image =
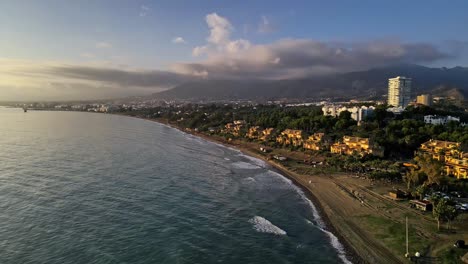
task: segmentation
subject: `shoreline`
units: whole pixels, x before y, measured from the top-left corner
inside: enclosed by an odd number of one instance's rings
[[[352,246],[350,242],[343,236],[333,224],[329,215],[326,213],[321,200],[315,196],[313,192],[302,183],[294,173],[283,166],[263,156],[253,152],[249,149],[240,145],[231,144],[197,132],[191,131],[186,131],[172,124],[163,122],[162,120],[153,119],[122,114],[117,114],[115,115],[131,117],[143,120],[154,122],[203,139],[213,143],[220,144],[226,147],[235,149],[247,155],[261,160],[273,168],[272,169],[287,179],[291,180],[292,183],[302,191],[305,196],[314,206],[321,221],[322,220],[324,232],[329,232],[337,238],[342,248],[343,253],[339,252],[341,249],[335,248],[338,254],[338,255],[343,254],[346,260],[352,263],[367,263],[362,256],[359,255]]]

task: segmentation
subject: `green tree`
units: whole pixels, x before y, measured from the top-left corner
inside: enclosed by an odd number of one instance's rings
[[[419,154],[421,155],[417,155],[414,159],[419,168],[420,171],[427,175],[427,183],[428,185],[435,184],[439,185],[442,183],[443,179],[443,163],[433,159],[430,155],[424,154]]]
[[[433,211],[433,215],[437,222],[437,225],[439,231],[440,229],[440,222],[444,219],[446,212],[447,208],[447,204],[445,199],[441,199],[436,203],[434,205]]]
[[[458,215],[458,213],[455,207],[451,205],[449,205],[448,201],[445,199],[439,199],[438,201],[434,203],[433,214],[433,215],[437,222],[438,226],[438,230],[440,230],[440,224],[443,220],[447,221],[447,228],[448,230],[450,226],[450,222],[454,220]]]
[[[428,189],[427,185],[423,184],[419,185],[416,189],[415,192],[418,196],[421,201],[426,193],[427,193]]]

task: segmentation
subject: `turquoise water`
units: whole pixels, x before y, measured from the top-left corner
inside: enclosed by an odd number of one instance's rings
[[[312,204],[297,187],[261,161],[244,155],[238,151],[209,142],[156,123],[123,116],[72,112],[24,112],[20,109],[0,109],[0,263],[339,263],[346,261],[340,245],[332,234],[322,229],[322,224]]]

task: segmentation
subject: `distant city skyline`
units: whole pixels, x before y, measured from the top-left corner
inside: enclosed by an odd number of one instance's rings
[[[468,38],[466,32],[468,1],[427,1],[421,2],[393,1],[385,4],[372,1],[347,2],[343,1],[291,1],[280,3],[265,1],[246,3],[235,1],[90,1],[11,1],[1,1],[0,35],[0,100],[70,100],[118,97],[149,94],[188,81],[200,79],[268,79],[301,78],[337,72],[361,70],[398,63],[412,63],[435,67],[468,66]]]

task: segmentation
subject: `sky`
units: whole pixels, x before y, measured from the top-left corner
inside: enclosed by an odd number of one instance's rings
[[[69,1],[53,0],[2,0],[0,6],[0,101],[33,100],[80,100],[112,98],[149,94],[173,87],[184,82],[202,79],[267,79],[310,78],[325,74],[354,71],[401,63],[413,63],[433,67],[468,66],[468,35],[466,29],[468,22],[468,1],[461,0],[443,1],[303,1],[202,1],[192,1],[88,0]]]

